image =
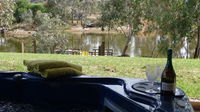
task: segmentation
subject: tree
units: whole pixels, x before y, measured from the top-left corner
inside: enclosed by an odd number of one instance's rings
[[[67,48],[67,46],[66,46],[68,43],[68,38],[67,40],[68,35],[63,33],[64,32],[57,31],[59,32],[50,32],[45,31],[41,32],[37,32],[36,36],[35,34],[34,37],[34,38],[37,42],[37,50],[42,53],[55,53],[55,50],[58,49],[60,53],[64,53]]]
[[[140,30],[142,27],[142,13],[143,1],[145,0],[109,0],[104,2],[106,3],[102,5],[102,15],[101,19],[102,27],[107,26],[110,28],[116,29],[117,30],[124,34],[124,35],[127,39],[124,48],[122,52],[122,56],[125,56],[130,42],[133,36],[137,36],[136,35]]]
[[[42,11],[40,12],[44,13],[48,12],[47,8],[45,8],[43,4],[32,4],[31,3],[30,8],[33,13],[33,16],[35,16],[37,12],[38,11]]]
[[[29,24],[32,24],[33,22],[33,14],[31,10],[30,9],[28,10],[27,11],[22,13],[20,17],[22,22]]]
[[[76,16],[77,20],[80,20],[81,21],[81,25],[83,25],[83,20],[86,20],[86,18],[87,16],[93,14],[91,13],[95,13],[98,7],[97,6],[97,2],[93,0],[80,0],[78,4],[77,11],[76,12]],[[85,22],[87,21],[84,21]]]
[[[56,48],[63,50],[63,51],[60,52],[64,52],[65,48],[64,44],[65,45],[68,42],[66,38],[67,38],[67,35],[64,34],[62,30],[57,30],[58,27],[62,25],[63,25],[63,21],[58,16],[56,17],[51,17],[53,16],[47,13],[40,13],[38,12],[35,17],[35,23],[37,26],[37,32],[33,37],[35,45],[37,42],[37,45],[36,45],[39,52],[46,53],[55,53],[53,52],[57,49]],[[36,52],[36,51],[37,50],[33,51]]]
[[[194,58],[196,58],[200,57],[200,14],[199,16],[200,12],[200,1],[198,0],[189,0],[187,3],[188,11],[192,25],[191,33],[193,37],[197,37],[196,40],[197,41],[195,50],[194,54]]]
[[[70,19],[72,20],[72,24],[73,22],[76,8],[76,4],[77,4],[79,0],[48,0],[47,3],[47,7],[50,8],[51,8],[50,11],[53,15],[53,16],[57,16],[57,15],[61,16],[63,21],[66,21]]]
[[[186,37],[188,41],[189,41],[197,35],[197,42],[194,57],[198,57],[200,53],[200,38],[199,40],[200,26],[199,22],[200,16],[199,17],[200,9],[200,2],[195,0],[156,0],[158,1],[150,0],[146,0],[145,15],[145,19],[152,22],[154,24],[148,25],[152,28],[149,30],[155,30],[161,35],[167,37],[171,40],[171,47],[175,49],[176,46],[178,42],[182,42]],[[197,32],[199,33],[194,33]]]
[[[20,0],[16,2],[15,13],[14,11],[14,16],[16,20],[16,22],[22,22],[23,18],[21,18],[22,14],[28,12],[28,11],[30,8],[31,4],[26,0]]]
[[[37,11],[41,11],[42,13],[46,13],[47,11],[47,10],[44,6],[43,4],[37,4],[31,3],[26,0],[18,0],[16,3],[14,17],[15,15],[16,22],[21,23],[19,22],[23,22],[24,18],[23,19],[24,14],[32,13],[32,19],[34,18],[37,12]]]
[[[71,23],[74,23],[75,18],[77,21],[80,20],[81,20],[81,23],[85,18],[86,17],[90,14],[95,12],[94,8],[95,9],[98,8],[98,2],[94,0],[48,0],[46,6],[53,15],[54,16],[58,15],[61,16],[63,21],[67,22],[71,21]]]
[[[14,10],[15,0],[1,0],[0,3],[0,26],[10,26],[12,23],[14,19],[13,14]]]

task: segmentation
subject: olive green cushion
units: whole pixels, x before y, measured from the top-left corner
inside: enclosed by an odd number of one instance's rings
[[[72,64],[64,61],[50,60],[24,60],[23,63],[26,67],[27,66],[28,71],[34,73],[40,74],[41,76],[46,78],[51,77],[57,77],[65,75],[82,75],[82,67],[78,65]]]
[[[68,75],[68,76],[71,75],[83,75],[83,73],[73,68],[69,67],[65,67],[61,68],[57,68],[47,69],[41,72],[41,76],[45,78],[55,78]]]

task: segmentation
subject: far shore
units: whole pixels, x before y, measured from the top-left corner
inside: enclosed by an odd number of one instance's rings
[[[72,29],[68,30],[66,30],[66,32],[73,33],[82,33],[80,34],[85,33],[97,33],[101,34],[110,33],[121,33],[116,30],[109,30],[111,31],[106,30],[102,31],[101,28],[93,27],[95,28],[84,28],[84,29],[81,27],[73,27]]]
[[[101,28],[96,27],[90,28],[84,28],[84,29],[81,27],[75,26],[68,30],[65,30],[65,32],[77,34],[89,33],[102,34],[106,34],[110,33],[111,34],[118,34],[122,32],[115,30],[108,30],[110,31],[106,30],[102,31]],[[6,31],[5,35],[8,37],[22,37],[22,38],[26,37],[30,37],[34,34],[38,32],[37,31],[29,30],[29,31],[22,29],[16,29],[12,31]],[[144,34],[142,30],[141,32],[138,33],[137,37],[155,37],[156,35],[156,33],[152,33],[148,35]]]
[[[115,34],[120,33],[120,32],[115,31],[117,30],[113,30],[107,31],[108,30],[103,31],[102,32],[100,28],[84,28],[84,29],[80,27],[74,27],[69,30],[65,30],[65,32],[78,34],[87,33],[97,33],[101,34],[114,33],[112,34],[117,33]],[[17,29],[12,31],[8,31],[4,34],[6,34],[6,36],[15,37],[29,37],[38,32],[36,31],[31,31],[31,30],[29,31],[21,29]]]

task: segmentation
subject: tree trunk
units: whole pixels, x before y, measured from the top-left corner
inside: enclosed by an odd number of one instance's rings
[[[200,54],[200,26],[198,26],[198,30],[197,41],[196,47],[194,55],[194,58],[198,58]]]
[[[71,22],[73,25],[74,21],[74,13],[73,15],[74,12],[72,10],[72,18]]]
[[[128,50],[129,43],[131,40],[131,36],[129,36],[127,40],[124,48],[121,56],[129,56],[126,54],[127,48]]]
[[[187,43],[187,47],[186,51],[187,55],[186,58],[189,58],[189,46],[188,37],[186,41]]]
[[[34,38],[33,41],[33,53],[37,53],[37,52],[36,48],[37,50],[36,41]]]
[[[50,47],[51,51],[51,54],[54,54],[55,52],[56,46],[58,45],[53,45],[51,49]]]
[[[75,18],[78,19],[76,21],[78,25],[80,19],[79,18]]]
[[[84,30],[85,27],[83,23],[83,18],[81,16],[81,25]]]
[[[81,27],[83,25],[83,21],[81,17],[80,21],[81,19],[80,23],[81,21]]]

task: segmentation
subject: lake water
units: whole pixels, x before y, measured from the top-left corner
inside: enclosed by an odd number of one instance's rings
[[[98,49],[100,45],[101,45],[103,41],[105,44],[105,49],[109,49],[113,50],[113,56],[118,56],[121,54],[125,44],[126,40],[127,39],[120,34],[94,34],[90,33],[92,34],[66,34],[57,38],[56,39],[52,37],[47,39],[37,39],[37,43],[36,41],[35,45],[32,37],[21,38],[9,37],[0,37],[0,52],[16,52],[35,53],[33,52],[42,53],[61,53],[66,54],[66,52],[64,51],[77,50],[90,52],[95,51],[92,49]],[[127,51],[127,54],[132,57],[166,57],[166,53],[167,49],[170,45],[169,46],[169,42],[166,38],[162,38],[159,36],[152,38],[143,38],[133,37],[133,38],[129,44],[129,47]],[[187,38],[186,38],[181,41],[178,41],[176,46],[174,46],[174,56],[176,57],[180,57],[184,58],[193,56],[195,48],[195,41],[193,40],[189,43],[187,42]]]

